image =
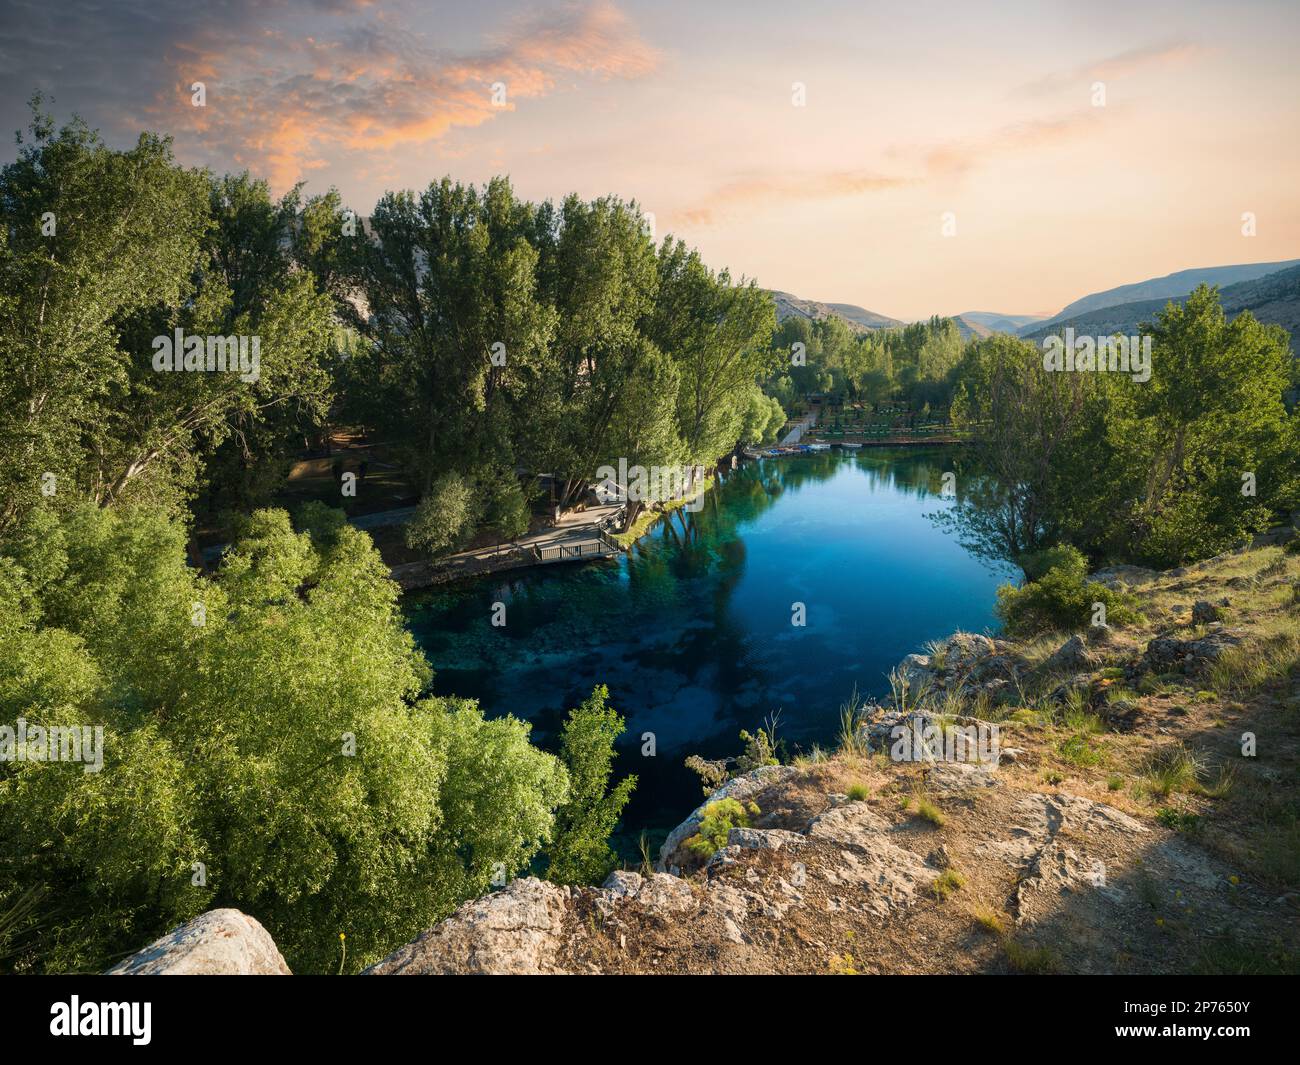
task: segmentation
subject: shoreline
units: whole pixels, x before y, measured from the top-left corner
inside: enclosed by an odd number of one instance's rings
[[[584,532],[604,543],[614,545],[615,550],[579,554],[569,558],[541,561],[529,550],[533,542],[544,542],[547,537],[534,537],[527,541],[515,541],[497,551],[465,551],[440,560],[405,563],[390,567],[389,575],[405,593],[507,571],[535,568],[567,562],[585,562],[614,559],[628,553],[634,545],[647,535],[666,517],[702,496],[717,485],[716,473],[702,479],[688,496],[659,505],[659,510],[647,508],[634,522],[631,531],[619,534],[607,534],[603,531],[610,515],[597,513],[613,509],[603,506],[570,513],[571,538],[580,544],[592,541],[582,539]],[[571,519],[592,515],[583,522]]]

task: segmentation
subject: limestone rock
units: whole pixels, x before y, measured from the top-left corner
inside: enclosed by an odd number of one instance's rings
[[[209,911],[178,927],[109,970],[108,975],[291,975],[290,971],[271,936],[258,921],[233,908],[224,908]]]
[[[889,825],[865,803],[857,803],[824,813],[812,821],[807,832],[810,837],[841,844],[840,863],[824,873],[826,881],[842,890],[838,903],[860,908],[881,917],[911,905],[920,890],[925,890],[934,880],[934,871],[919,856],[896,845],[889,837]]]
[[[505,888],[463,905],[453,916],[364,971],[369,975],[416,975],[466,973],[493,974],[543,974],[563,971],[554,960],[565,936],[564,919],[570,894],[568,889],[530,877],[513,881]]]
[[[1185,641],[1169,636],[1156,637],[1148,643],[1143,659],[1145,665],[1155,673],[1182,672],[1193,675],[1206,673],[1222,654],[1242,641],[1244,634],[1238,630],[1218,629],[1198,639]]]
[[[1089,647],[1081,635],[1076,634],[1072,636],[1045,661],[1044,667],[1048,672],[1077,674],[1090,671],[1100,666],[1100,659]]]
[[[769,830],[749,828],[731,828],[726,845],[737,847],[744,850],[779,850],[784,846],[801,844],[804,838],[797,833],[783,830]]]
[[[1192,623],[1197,625],[1208,624],[1221,620],[1222,615],[1221,608],[1229,605],[1229,600],[1225,598],[1217,605],[1205,600],[1196,601],[1192,609]]]
[[[687,855],[679,853],[682,844],[698,831],[705,808],[711,803],[727,798],[734,798],[743,803],[770,787],[798,774],[798,770],[792,766],[777,765],[760,767],[726,782],[723,786],[713,793],[670,833],[662,846],[656,868],[660,871],[671,872],[687,863]]]
[[[1160,577],[1160,572],[1142,567],[1127,565],[1119,565],[1098,570],[1089,576],[1089,580],[1104,584],[1114,589],[1118,589],[1124,586],[1132,587],[1148,583]]]

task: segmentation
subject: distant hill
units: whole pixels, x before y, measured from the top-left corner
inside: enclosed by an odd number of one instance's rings
[[[991,332],[1007,333],[1015,335],[1023,328],[1044,320],[1044,315],[1017,315],[992,312],[962,312],[958,318],[972,327],[981,326]]]
[[[832,317],[837,317],[845,321],[854,332],[862,333],[903,326],[904,322],[865,309],[855,305],[837,303],[831,304],[802,299],[789,293],[770,289],[770,293],[776,304],[778,322],[783,322],[791,317],[803,317],[814,321]]]
[[[1300,356],[1300,265],[1293,265],[1261,277],[1221,287],[1220,298],[1226,314],[1231,318],[1248,309],[1262,322],[1280,324],[1290,332],[1292,350]],[[1149,321],[1170,302],[1170,298],[1156,298],[1099,308],[1055,319],[1022,334],[1028,339],[1037,340],[1071,325],[1080,335],[1106,336],[1116,333],[1132,336],[1140,322]],[[1188,293],[1171,298],[1173,302],[1182,304]]]
[[[1131,303],[1158,300],[1162,303],[1168,299],[1187,295],[1202,283],[1215,284],[1224,287],[1254,280],[1300,264],[1298,260],[1190,269],[1092,294],[1075,301],[1047,320],[1029,324],[1020,329],[1020,335],[1026,336],[1054,323],[1065,324],[1090,311]]]

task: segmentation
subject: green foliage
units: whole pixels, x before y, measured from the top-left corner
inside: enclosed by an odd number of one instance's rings
[[[1171,807],[1161,807],[1156,814],[1157,821],[1163,826],[1175,831],[1193,834],[1200,830],[1200,819],[1199,815],[1175,809]]]
[[[185,565],[183,529],[155,510],[83,506],[56,522],[39,510],[28,519],[45,543],[38,552],[33,534],[8,542],[0,556],[0,720],[104,727],[104,766],[98,773],[68,762],[5,762],[0,774],[0,912],[32,889],[45,889],[49,932],[13,965],[21,971],[94,971],[205,909],[233,905],[261,919],[296,970],[331,971],[338,963],[337,935],[347,931],[349,967],[372,962],[487,888],[496,873],[522,871],[552,834],[554,808],[568,796],[567,773],[559,761],[528,743],[528,725],[509,717],[488,722],[472,702],[420,697],[432,675],[399,619],[396,588],[365,534],[310,508],[298,533],[281,511],[258,511],[248,518],[218,574],[204,579]],[[206,884],[194,884],[196,862],[206,869]]]
[[[636,776],[627,776],[610,789],[609,780],[615,755],[614,742],[625,729],[622,718],[607,704],[608,690],[604,685],[596,687],[589,698],[570,712],[561,734],[561,759],[568,771],[570,783],[569,799],[556,810],[554,840],[549,849],[548,879],[561,884],[592,884],[601,882],[616,866],[617,858],[608,841],[636,784]]]
[[[439,478],[419,504],[415,513],[405,530],[405,538],[408,546],[435,557],[457,550],[465,545],[474,533],[480,508],[473,486],[460,474],[448,473]]]
[[[745,746],[741,754],[736,760],[736,768],[739,773],[745,773],[757,768],[780,764],[775,754],[772,730],[768,728],[759,728],[752,736],[746,729],[740,732],[739,737]]]
[[[730,776],[729,767],[730,759],[707,760],[697,755],[691,755],[686,758],[684,763],[686,767],[700,776],[704,795],[709,796],[725,783]]]
[[[946,901],[955,892],[963,888],[966,882],[965,876],[957,870],[950,868],[942,872],[932,883],[931,888],[938,902]]]
[[[128,151],[111,150],[78,120],[58,130],[39,110],[15,160],[0,171],[0,429],[0,448],[8,456],[0,476],[0,535],[8,534],[41,499],[44,474],[55,475],[55,504],[66,508],[87,497],[102,503],[144,502],[177,509],[192,495],[220,496],[226,505],[264,497],[287,473],[287,457],[325,414],[330,398],[331,301],[317,291],[311,273],[295,263],[286,241],[297,213],[296,192],[275,203],[264,184],[245,175],[219,178],[175,165],[169,141],[145,133]],[[178,328],[188,337],[257,337],[260,365],[255,382],[230,372],[160,372],[154,368],[155,337],[172,337]]]
[[[1106,624],[1121,626],[1138,620],[1135,598],[1129,594],[1100,583],[1087,580],[1087,564],[1081,553],[1073,547],[1059,545],[1049,550],[1032,556],[1026,570],[1042,571],[1041,577],[1029,580],[1019,588],[1008,584],[998,588],[996,611],[1008,634],[1017,638],[1030,637],[1044,632],[1085,629],[1091,623],[1096,602],[1104,605]]]
[[[1151,379],[1142,382],[1123,372],[1058,372],[1045,369],[1043,351],[1029,342],[998,336],[970,344],[955,374],[957,391],[954,406],[974,436],[974,452],[984,476],[968,486],[953,519],[972,546],[1000,557],[1023,558],[1053,543],[1073,543],[1090,554],[1164,568],[1224,552],[1285,515],[1300,501],[1300,410],[1288,410],[1284,399],[1294,364],[1284,330],[1259,323],[1248,311],[1227,321],[1216,290],[1202,285],[1182,303],[1171,303],[1140,331],[1151,344]]]
[[[694,853],[707,859],[725,847],[731,828],[748,827],[751,817],[758,816],[761,811],[753,801],[745,804],[734,798],[725,798],[707,805],[703,811],[697,833],[685,841],[685,845]]]

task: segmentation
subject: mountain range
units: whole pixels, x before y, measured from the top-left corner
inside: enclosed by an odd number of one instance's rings
[[[1300,259],[1274,262],[1230,265],[1190,269],[1082,296],[1051,317],[974,311],[952,316],[963,339],[1006,333],[1036,340],[1070,325],[1078,332],[1093,335],[1134,334],[1140,322],[1149,320],[1171,300],[1182,301],[1202,282],[1220,286],[1223,307],[1230,318],[1249,308],[1261,321],[1279,323],[1291,333],[1293,349],[1300,353]],[[907,322],[851,304],[831,303],[805,299],[786,292],[771,290],[780,322],[794,316],[815,320],[838,316],[855,334],[902,327]]]
[[[1290,332],[1292,350],[1300,356],[1300,263],[1259,277],[1224,286],[1220,290],[1220,301],[1229,320],[1246,309],[1262,322],[1279,324]],[[1022,331],[1021,336],[1035,341],[1071,325],[1080,335],[1105,336],[1115,334],[1132,335],[1137,333],[1139,323],[1150,320],[1171,301],[1181,303],[1187,298],[1188,292],[1174,295],[1122,303],[1057,317]]]

